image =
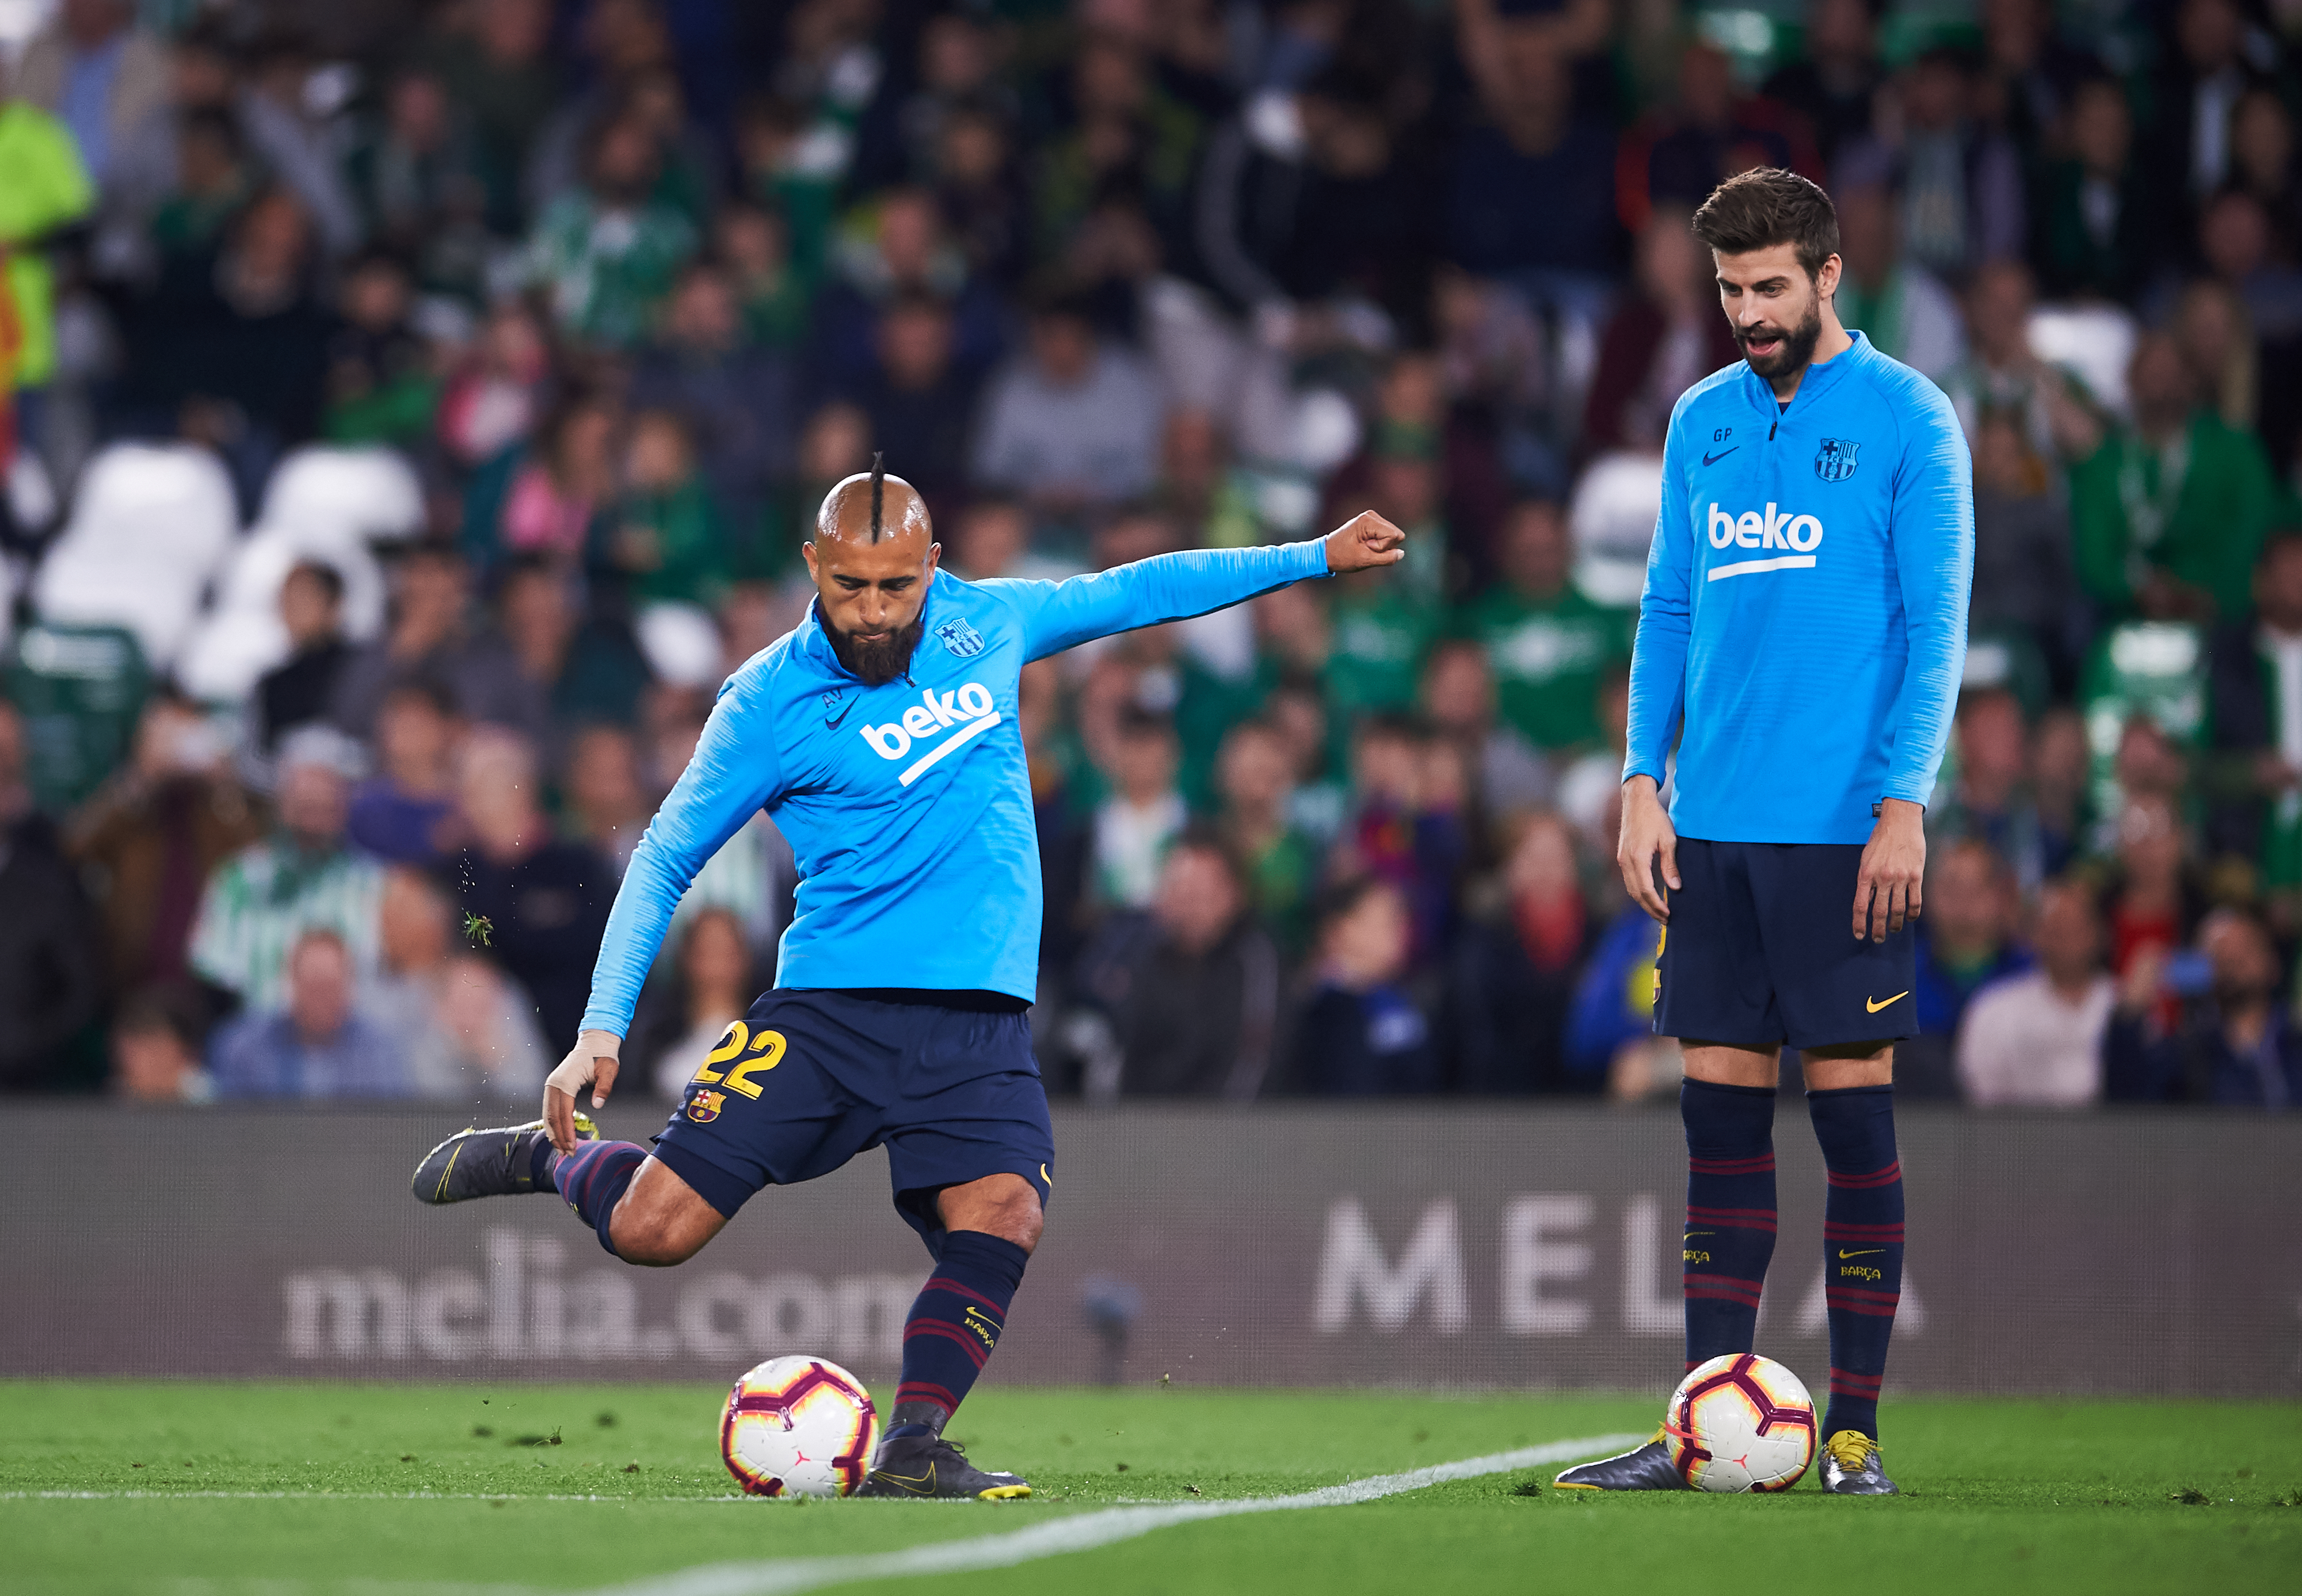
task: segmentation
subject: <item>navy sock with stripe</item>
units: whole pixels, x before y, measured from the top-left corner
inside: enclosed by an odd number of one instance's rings
[[[605,1140],[580,1143],[573,1153],[558,1156],[550,1172],[556,1189],[585,1222],[593,1228],[603,1248],[614,1254],[609,1225],[618,1203],[648,1155],[646,1150],[634,1143]]]
[[[890,1435],[898,1428],[920,1424],[938,1434],[977,1379],[1004,1329],[1004,1317],[1023,1275],[1029,1254],[1014,1243],[982,1231],[952,1231],[943,1236],[936,1270],[915,1300],[904,1325],[900,1382],[890,1419]]]
[[[1825,1437],[1848,1429],[1878,1439],[1877,1407],[1901,1285],[1904,1233],[1904,1194],[1895,1136],[1891,1085],[1809,1092],[1810,1114],[1828,1172],[1824,1236],[1826,1294],[1830,1348],[1830,1387]]]
[[[1681,1106],[1688,1149],[1687,1217],[1684,1242],[1684,1283],[1687,1368],[1723,1354],[1752,1351],[1760,1296],[1774,1246],[1777,1226],[1775,1162],[1771,1143],[1776,1093],[1773,1088],[1747,1088],[1686,1079],[1682,1084]]]

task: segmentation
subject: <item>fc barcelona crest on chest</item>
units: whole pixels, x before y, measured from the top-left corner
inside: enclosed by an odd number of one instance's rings
[[[1826,439],[1821,441],[1814,464],[1818,477],[1827,483],[1837,483],[1850,478],[1857,469],[1859,443],[1853,441]]]
[[[971,658],[982,652],[986,646],[985,641],[965,618],[955,618],[939,623],[933,630],[953,656],[962,659]]]

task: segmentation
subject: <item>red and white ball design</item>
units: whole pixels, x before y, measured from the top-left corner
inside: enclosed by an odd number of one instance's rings
[[[1784,1365],[1745,1352],[1711,1358],[1691,1371],[1670,1399],[1666,1423],[1672,1462],[1691,1486],[1717,1493],[1782,1491],[1793,1487],[1809,1468],[1817,1447],[1817,1416],[1810,1392]]]
[[[746,1492],[764,1496],[794,1495],[828,1498],[849,1495],[863,1482],[877,1446],[879,1428],[876,1407],[862,1382],[844,1369],[825,1359],[794,1356],[776,1358],[759,1365],[735,1382],[724,1412],[721,1430],[722,1458]]]

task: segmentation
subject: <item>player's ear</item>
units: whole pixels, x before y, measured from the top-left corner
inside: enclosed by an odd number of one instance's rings
[[[926,567],[928,574],[931,576],[939,567],[939,560],[941,546],[939,542],[931,542],[927,559]]]
[[[812,540],[802,542],[802,552],[803,559],[811,581],[820,581],[818,567],[818,555],[816,546]]]
[[[1819,299],[1827,300],[1833,299],[1843,272],[1843,263],[1839,255],[1834,253],[1825,259],[1815,276]]]

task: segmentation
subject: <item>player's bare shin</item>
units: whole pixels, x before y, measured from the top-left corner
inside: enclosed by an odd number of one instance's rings
[[[1668,902],[1654,883],[1658,859],[1663,883],[1675,891],[1683,886],[1676,866],[1676,833],[1667,811],[1660,802],[1655,780],[1647,775],[1634,775],[1624,784],[1622,819],[1619,833],[1617,861],[1626,892],[1639,906],[1658,921],[1668,921]]]
[[[1923,805],[1891,798],[1885,800],[1861,857],[1853,908],[1853,937],[1880,942],[1920,916],[1926,855]]]

